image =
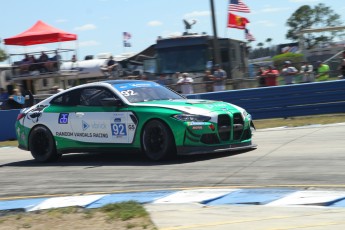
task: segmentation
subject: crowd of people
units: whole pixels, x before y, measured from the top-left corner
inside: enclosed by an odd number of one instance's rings
[[[280,71],[275,66],[271,65],[267,66],[268,67],[261,66],[256,74],[256,78],[258,82],[258,87],[265,87],[283,85],[288,85],[298,83],[308,83],[318,81],[325,81],[329,80],[331,71],[329,65],[319,60],[314,67],[310,62],[306,61],[303,62],[298,70],[291,61],[285,61]],[[195,78],[192,78],[189,73],[183,73],[177,72],[170,78],[163,74],[162,74],[157,78],[156,82],[169,87],[182,94],[190,94],[194,93],[194,86],[201,83],[199,82],[195,82]],[[227,73],[219,65],[215,65],[213,70],[207,69],[202,77],[202,83],[204,86],[204,92],[214,92],[226,90]],[[339,79],[345,79],[345,53],[339,68]]]
[[[19,65],[20,76],[21,75],[23,75],[31,73],[40,73],[53,72],[58,70],[60,65],[61,57],[61,55],[56,51],[54,52],[54,56],[50,57],[49,57],[43,50],[38,58],[37,58],[33,55],[25,54]]]
[[[285,61],[283,66],[280,71],[272,65],[265,67],[260,67],[256,75],[258,82],[258,87],[278,86],[279,84],[288,85],[298,83],[305,83],[319,81],[325,81],[329,80],[330,74],[330,68],[327,64],[320,61],[317,62],[315,67],[307,61],[304,61],[299,69],[296,68],[291,61]],[[170,78],[163,74],[157,77],[157,83],[167,86],[180,93],[185,94],[194,94],[194,86],[200,82],[195,82],[195,79],[191,77],[189,73],[183,73],[177,72]],[[213,71],[209,69],[206,70],[202,79],[202,83],[204,86],[204,92],[214,92],[226,90],[227,73],[219,65],[215,65]],[[344,58],[340,67],[339,68],[340,74],[339,78],[345,78],[345,58]],[[139,77],[136,79],[143,79]]]
[[[194,80],[189,73],[184,73],[176,72],[173,76],[170,82],[168,82],[165,75],[161,75],[157,82],[163,85],[167,85],[168,86],[177,92],[184,94],[194,94],[194,84],[195,84]],[[205,87],[205,91],[208,92],[221,91],[226,90],[226,83],[227,75],[226,71],[221,68],[220,65],[215,65],[215,69],[212,71],[208,69],[205,71],[205,75],[202,78]]]
[[[303,62],[299,70],[292,65],[291,61],[285,61],[283,67],[280,71],[272,65],[268,66],[267,68],[263,67],[260,67],[256,75],[258,82],[258,86],[260,87],[275,86],[279,85],[278,81],[278,77],[281,76],[285,85],[295,84],[297,76],[302,76],[301,83],[307,83],[317,81],[328,81],[330,72],[330,67],[325,63],[318,61],[315,69],[312,64],[307,61]],[[344,63],[344,71],[345,69],[345,60]]]

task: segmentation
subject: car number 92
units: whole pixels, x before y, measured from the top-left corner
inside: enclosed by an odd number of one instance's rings
[[[112,135],[115,136],[125,136],[127,135],[127,131],[126,126],[124,123],[112,123],[111,125]]]
[[[126,97],[131,96],[139,95],[137,93],[132,90],[124,90],[126,91],[121,91],[121,94]]]

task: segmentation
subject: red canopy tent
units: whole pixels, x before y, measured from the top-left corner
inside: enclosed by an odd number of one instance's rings
[[[77,40],[77,35],[75,34],[68,33],[62,30],[53,27],[39,20],[36,24],[29,29],[20,34],[17,35],[9,38],[4,39],[5,45],[13,45],[26,46],[40,44],[59,42],[70,41]]]

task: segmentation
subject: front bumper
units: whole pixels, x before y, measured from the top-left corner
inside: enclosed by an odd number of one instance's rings
[[[212,153],[232,151],[237,151],[255,149],[257,148],[257,145],[252,143],[252,141],[247,142],[235,144],[220,145],[214,146],[185,146],[177,147],[177,155],[192,155],[201,154]]]

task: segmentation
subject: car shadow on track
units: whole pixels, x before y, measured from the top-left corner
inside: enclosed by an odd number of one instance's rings
[[[43,163],[37,162],[33,160],[29,160],[13,162],[1,165],[0,167],[34,167],[57,166],[87,166],[91,167],[110,166],[145,166],[168,165],[183,164],[201,161],[205,161],[220,158],[231,157],[248,152],[253,150],[246,150],[243,151],[215,153],[203,154],[187,156],[178,156],[173,159],[162,161],[152,161],[146,158],[143,154],[135,152],[131,153],[124,153],[124,152],[113,154],[115,153],[82,153],[64,154],[61,159],[56,162]]]

